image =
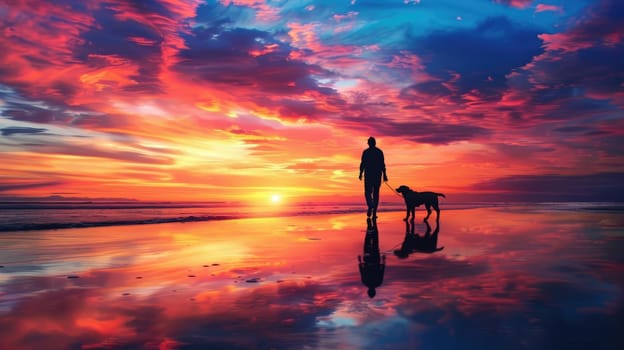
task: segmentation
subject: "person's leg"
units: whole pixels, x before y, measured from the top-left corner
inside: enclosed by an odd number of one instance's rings
[[[372,196],[373,191],[373,187],[370,182],[366,178],[364,182],[365,188],[365,193],[364,193],[368,210],[367,211],[367,216],[371,216],[371,212],[373,207]]]
[[[379,202],[380,183],[375,183],[372,187],[372,216],[376,218],[376,214]]]
[[[377,209],[377,208],[379,205],[379,191],[380,185],[377,185],[373,186],[373,208]]]

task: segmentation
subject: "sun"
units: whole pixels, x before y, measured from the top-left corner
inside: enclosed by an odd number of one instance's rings
[[[277,194],[272,194],[270,198],[270,201],[273,203],[279,203],[281,200],[281,195]]]

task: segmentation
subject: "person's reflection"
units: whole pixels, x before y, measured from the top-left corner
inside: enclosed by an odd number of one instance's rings
[[[368,288],[367,293],[370,298],[373,298],[376,294],[376,288],[380,286],[383,282],[385,266],[385,255],[381,255],[379,248],[379,241],[377,225],[375,220],[367,219],[367,227],[363,249],[363,256],[358,256],[360,276],[363,284]]]
[[[440,226],[438,222],[435,229],[432,234],[431,227],[428,221],[424,222],[426,226],[426,232],[422,237],[414,233],[415,229],[414,220],[406,221],[406,232],[405,237],[400,249],[395,250],[394,253],[397,257],[402,259],[407,258],[410,254],[415,252],[428,253],[434,253],[443,250],[445,247],[437,247]]]

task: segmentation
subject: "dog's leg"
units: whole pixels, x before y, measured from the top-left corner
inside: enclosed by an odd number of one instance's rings
[[[411,209],[411,220],[413,221],[415,216],[415,212],[416,206],[413,206]]]
[[[408,220],[410,212],[410,208],[406,203],[406,215],[404,219],[402,220],[406,221]]]
[[[431,214],[431,210],[430,205],[427,204],[426,206],[427,214],[423,221],[427,221]]]

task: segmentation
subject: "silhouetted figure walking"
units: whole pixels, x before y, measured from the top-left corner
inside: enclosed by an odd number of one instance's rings
[[[363,256],[358,256],[359,265],[358,265],[361,277],[362,283],[368,287],[367,293],[370,298],[373,298],[376,294],[376,288],[380,286],[383,282],[385,266],[385,255],[381,255],[379,248],[378,229],[375,221],[367,219],[367,229],[364,241]]]
[[[379,193],[383,174],[383,181],[388,182],[386,171],[383,151],[376,147],[376,141],[374,137],[369,137],[368,142],[369,148],[363,151],[360,167],[359,177],[360,181],[364,172],[364,189],[366,201],[368,207],[367,214],[369,218],[372,214],[375,219],[379,201]]]

